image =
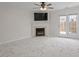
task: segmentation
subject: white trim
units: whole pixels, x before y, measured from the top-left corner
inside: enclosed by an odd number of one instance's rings
[[[60,34],[66,34],[66,32],[60,32]]]
[[[3,42],[0,42],[0,46],[2,44],[4,44],[16,41],[25,39],[32,38],[30,37],[26,38],[28,37],[21,37],[23,38],[12,40],[7,41]]]

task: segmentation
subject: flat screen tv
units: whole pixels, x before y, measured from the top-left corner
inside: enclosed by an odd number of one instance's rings
[[[48,19],[48,13],[34,13],[34,20],[37,21],[47,21]]]

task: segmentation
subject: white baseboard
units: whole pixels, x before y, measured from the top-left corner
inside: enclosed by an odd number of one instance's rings
[[[2,44],[4,44],[16,41],[26,39],[32,38],[30,37],[21,37],[23,38],[12,40],[7,41],[3,42],[0,42],[0,46]]]

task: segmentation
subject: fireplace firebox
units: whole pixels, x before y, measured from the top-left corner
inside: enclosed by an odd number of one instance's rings
[[[45,36],[45,28],[36,28],[36,36]]]

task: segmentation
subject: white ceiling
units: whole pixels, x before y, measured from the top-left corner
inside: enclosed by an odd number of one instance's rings
[[[37,7],[37,6],[33,4],[36,3],[40,4],[40,2],[0,2],[0,7],[3,6],[8,6],[15,7],[13,6],[17,7],[21,7],[24,8],[31,9],[34,10],[32,9]],[[57,10],[69,7],[71,7],[79,5],[79,2],[48,2],[46,3],[51,3],[52,5],[53,8],[54,6],[54,10]]]
[[[77,6],[79,5],[79,2],[56,2],[54,3],[55,5],[54,6],[56,10],[59,9],[67,8]]]

